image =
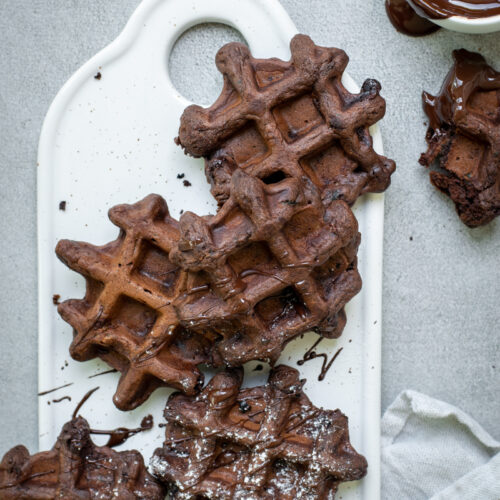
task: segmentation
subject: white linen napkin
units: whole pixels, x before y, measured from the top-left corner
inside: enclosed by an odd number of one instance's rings
[[[390,500],[500,500],[500,443],[488,434],[474,419],[455,407],[414,391],[409,390],[401,393],[387,410],[382,419],[382,499]]]

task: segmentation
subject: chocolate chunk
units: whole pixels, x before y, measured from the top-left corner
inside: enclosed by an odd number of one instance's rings
[[[241,401],[240,400],[239,405],[240,412],[245,413],[246,413],[251,410],[251,406],[245,401]]]
[[[463,50],[453,51],[454,63],[437,97],[423,92],[424,109],[430,119],[426,138],[430,148],[420,158],[420,164],[430,167],[436,160],[440,169],[430,172],[431,182],[440,190],[451,198],[455,204],[457,212],[463,222],[470,227],[477,227],[488,223],[500,214],[500,74],[488,65],[482,55]]]

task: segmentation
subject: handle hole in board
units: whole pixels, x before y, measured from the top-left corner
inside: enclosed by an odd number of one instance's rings
[[[228,42],[236,42],[248,44],[240,32],[226,24],[218,23],[203,23],[192,27],[184,32],[176,41],[169,56],[168,69],[171,81],[179,93],[191,102],[204,106],[209,106],[216,100],[222,90],[223,78],[217,69],[215,63],[215,57],[219,49]]]

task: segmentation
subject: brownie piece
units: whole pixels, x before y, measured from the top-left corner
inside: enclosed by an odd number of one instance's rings
[[[461,49],[453,52],[454,64],[437,96],[423,92],[424,109],[429,119],[429,127],[427,133],[428,150],[420,157],[420,164],[429,167],[436,162],[438,167],[430,173],[431,182],[441,191],[449,196],[455,204],[457,213],[462,221],[471,228],[487,224],[500,214],[500,74],[490,67],[481,55]]]

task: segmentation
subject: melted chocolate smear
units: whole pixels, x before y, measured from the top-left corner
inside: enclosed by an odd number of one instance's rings
[[[296,363],[300,366],[304,365],[308,361],[321,357],[323,360],[322,368],[319,376],[317,381],[323,381],[334,362],[342,351],[344,349],[340,347],[329,362],[327,353],[316,353],[315,349],[323,339],[321,336],[305,354],[304,354],[303,358]]]
[[[3,486],[0,486],[0,490],[3,489],[13,488],[20,485],[21,484],[32,479],[40,477],[47,475],[53,474],[57,471],[53,470],[49,470],[49,471],[34,473],[30,475],[20,479],[17,482],[8,484]]]
[[[429,128],[437,135],[443,134],[443,129],[452,126],[455,122],[468,113],[467,107],[469,99],[474,92],[480,90],[488,91],[500,89],[500,74],[488,65],[482,55],[470,52],[464,49],[453,51],[453,57],[455,62],[453,67],[447,76],[438,95],[433,96],[423,91],[423,108],[429,119]]]
[[[53,399],[52,402],[55,403],[59,403],[65,400],[71,401],[71,397],[69,396],[64,396],[58,399]]]
[[[411,36],[424,36],[435,32],[440,29],[440,27],[426,18],[418,14],[406,0],[385,0],[386,11],[389,18],[394,27],[401,33]]]
[[[72,416],[72,420],[76,418],[79,411],[86,401],[90,398],[93,393],[97,391],[100,387],[95,387],[86,393],[75,409]]]
[[[110,447],[114,447],[118,446],[122,444],[131,437],[136,434],[152,429],[154,422],[152,415],[148,415],[143,418],[141,422],[140,427],[132,429],[121,427],[114,430],[96,430],[92,429],[90,430],[91,434],[100,435],[110,435],[109,439],[105,446]]]
[[[202,291],[206,291],[210,289],[209,285],[207,284],[203,284],[205,285],[201,285],[193,287],[185,293],[187,294],[185,295],[192,295]]]
[[[118,371],[115,369],[111,369],[103,372],[98,373],[87,377],[90,378],[94,378],[103,375],[111,373],[115,373]]]
[[[43,396],[64,388],[71,386],[74,383],[70,383],[63,385],[50,390],[45,391],[38,393],[38,396]]]
[[[500,15],[500,0],[408,0],[408,3],[422,16],[432,19],[443,19],[455,16],[464,17],[470,19],[475,19],[493,16]]]
[[[239,279],[242,279],[248,276],[255,275],[259,275],[273,278],[280,282],[284,284],[288,284],[288,283],[275,274],[262,271],[253,269],[249,269],[242,271],[239,275]]]

